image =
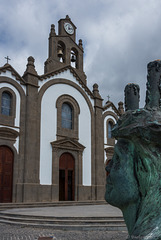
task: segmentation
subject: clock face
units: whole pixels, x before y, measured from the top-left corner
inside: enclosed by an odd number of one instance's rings
[[[69,23],[64,23],[64,28],[67,33],[72,35],[74,33],[74,29],[72,25]]]

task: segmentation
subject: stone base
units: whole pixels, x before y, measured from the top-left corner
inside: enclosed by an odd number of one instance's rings
[[[55,202],[59,201],[59,186],[57,185],[39,185],[39,202]]]
[[[20,184],[20,183],[16,185],[16,193],[14,197],[13,195],[13,202],[55,202],[59,201],[59,185],[44,185],[27,183],[25,184]],[[105,188],[105,186],[88,186],[78,185],[76,190],[75,193],[75,201],[81,201],[100,200],[104,200]]]
[[[97,184],[96,189],[96,200],[102,200],[106,199],[104,198],[105,194],[105,185],[100,185],[98,186]]]
[[[38,196],[39,184],[25,183],[23,186],[23,202],[38,202]]]
[[[31,183],[20,183],[16,184],[16,190],[14,195],[13,198],[12,202],[38,202],[39,198],[38,200],[39,190],[39,184]]]
[[[19,183],[17,185],[16,183],[16,188],[15,193],[12,199],[12,202],[23,202],[23,185],[25,184]]]
[[[91,187],[92,186],[85,186],[79,185],[78,188],[77,201],[92,200]]]
[[[38,196],[39,202],[50,202],[51,200],[52,192],[51,194],[52,188],[52,186],[50,185],[39,185],[39,192]]]

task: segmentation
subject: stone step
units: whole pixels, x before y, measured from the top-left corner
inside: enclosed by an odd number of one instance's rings
[[[32,223],[16,222],[5,220],[1,220],[0,218],[0,223],[13,224],[21,226],[25,226],[47,228],[51,228],[56,230],[71,231],[90,231],[98,229],[96,230],[99,231],[127,231],[126,225],[124,224],[103,224],[105,225],[97,224],[86,224],[82,225],[78,224],[73,225],[53,224],[48,224]]]
[[[119,231],[119,230],[123,231],[127,231],[127,230],[121,211],[103,202],[100,205],[100,200],[98,206],[95,202],[91,203],[83,202],[82,204],[73,202],[75,203],[72,206],[69,202],[64,204],[64,202],[58,204],[48,203],[37,205],[39,204],[26,204],[26,207],[24,207],[24,204],[19,204],[19,207],[15,208],[15,205],[10,208],[10,207],[4,209],[0,211],[0,223],[16,224],[22,226],[30,226],[43,228],[48,227],[55,229],[62,230],[97,230],[106,230],[110,231],[114,230]],[[90,206],[94,204],[96,206]],[[85,205],[90,205],[86,207]]]
[[[70,225],[64,224],[45,223],[35,222],[31,222],[33,223],[18,221],[2,220],[0,218],[0,223],[12,224],[21,226],[22,227],[28,226],[32,227],[51,228],[56,230],[71,231],[83,231],[96,230],[97,228],[97,231],[127,231],[126,225],[122,223],[123,224],[103,224],[99,223],[95,224],[91,223],[79,224],[80,223],[74,224],[68,224]]]
[[[122,220],[118,219],[95,219],[84,219],[82,220],[81,218],[76,220],[71,218],[71,219],[51,219],[45,218],[47,219],[41,218],[35,218],[28,216],[30,217],[23,218],[22,216],[18,217],[12,216],[8,216],[2,215],[4,216],[0,216],[1,221],[2,220],[6,220],[12,222],[17,222],[32,223],[49,224],[62,224],[73,225],[82,224],[80,225],[87,224],[121,224],[125,224],[123,218]]]
[[[34,208],[41,207],[52,207],[57,206],[55,207],[62,206],[67,206],[88,205],[96,205],[107,204],[104,200],[101,200],[97,201],[66,201],[50,202],[42,202],[26,203],[0,203],[0,210],[6,209],[17,208],[26,208],[30,207]]]
[[[0,215],[0,222],[4,223],[13,224],[17,224],[21,226],[25,226],[44,227],[52,227],[53,229],[62,230],[95,230],[93,229],[102,230],[106,230],[110,231],[115,230],[127,230],[126,227],[125,223],[122,217],[92,217],[52,217],[42,216],[44,217],[38,216],[31,216],[6,213],[1,212]]]
[[[32,215],[28,215],[13,213],[9,213],[6,211],[0,211],[0,218],[4,217],[8,218],[7,217],[15,218],[19,217],[24,219],[27,218],[35,219],[50,220],[56,221],[69,220],[73,220],[75,221],[80,220],[84,221],[82,220],[98,220],[111,221],[109,220],[116,221],[114,220],[119,221],[124,221],[124,220],[122,216],[110,216],[104,217],[106,216],[87,217],[81,217],[77,216],[79,217],[62,216],[58,217],[59,216],[54,217],[56,216],[40,216]]]
[[[4,223],[13,224],[17,224],[21,226],[25,226],[44,227],[52,227],[53,229],[62,230],[81,230],[79,231],[86,230],[94,230],[96,229],[101,231],[102,230],[112,231],[113,230],[120,231],[127,230],[126,227],[124,220],[119,217],[114,217],[110,217],[102,219],[101,217],[89,218],[91,219],[79,218],[77,217],[76,219],[71,217],[70,220],[68,216],[68,218],[59,218],[59,219],[43,217],[44,218],[36,217],[32,216],[32,217],[28,216],[22,217],[24,216],[14,216],[2,214],[0,216],[0,222]]]

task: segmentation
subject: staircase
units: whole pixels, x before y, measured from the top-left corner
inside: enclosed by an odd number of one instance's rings
[[[50,207],[67,206],[74,206],[91,205],[102,205],[107,204],[105,200],[96,200],[92,201],[66,201],[50,202],[37,202],[17,203],[0,203],[0,211],[2,210],[16,208],[29,208],[46,207]]]
[[[101,214],[93,214],[93,216],[81,216],[81,214],[77,216],[68,216],[71,214],[60,214],[60,216],[52,216],[54,206],[57,207],[59,206],[52,203],[51,204],[47,203],[45,204],[40,203],[41,204],[11,204],[7,205],[1,204],[0,207],[0,223],[16,224],[22,226],[29,226],[45,228],[51,228],[57,230],[68,230],[72,231],[72,230],[76,231],[91,230],[117,231],[127,231],[127,229],[123,217],[114,215],[108,216],[101,216]],[[37,215],[33,214],[35,208],[43,208],[44,215],[38,214]],[[70,206],[72,205],[66,202],[58,205],[62,208],[65,206]],[[50,214],[45,214],[45,211],[50,211],[52,205],[52,210]],[[77,205],[75,201],[71,203],[75,206]],[[82,203],[83,207],[87,205],[87,203]],[[14,205],[14,209],[12,211],[13,206]],[[80,206],[80,201],[78,205]],[[93,204],[96,205],[96,202]],[[16,207],[16,212],[15,210]],[[29,213],[28,211],[29,208]]]

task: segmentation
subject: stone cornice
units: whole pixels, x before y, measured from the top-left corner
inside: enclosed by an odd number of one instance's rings
[[[111,107],[118,116],[121,116],[120,112],[118,110],[112,102],[108,101],[107,103],[106,101],[106,105],[103,107],[103,111],[105,111],[109,108]]]
[[[70,70],[70,72],[71,72],[78,82],[87,93],[92,99],[94,98],[93,94],[87,86],[83,82],[74,69],[69,65],[67,66],[65,66],[54,71],[49,72],[40,76],[40,80],[43,80],[59,74],[65,71]]]
[[[20,81],[20,83],[24,85],[27,83],[25,81],[17,72],[10,64],[6,64],[2,67],[0,67],[0,74],[3,73],[7,72],[5,71],[10,71],[12,75],[16,78],[16,80]]]
[[[82,152],[85,148],[83,145],[76,141],[72,139],[68,139],[64,138],[66,139],[58,140],[51,142],[52,147],[57,148],[67,149],[72,150],[80,151]]]
[[[0,138],[8,138],[14,140],[19,136],[19,132],[16,131],[10,128],[4,127],[0,127]]]

